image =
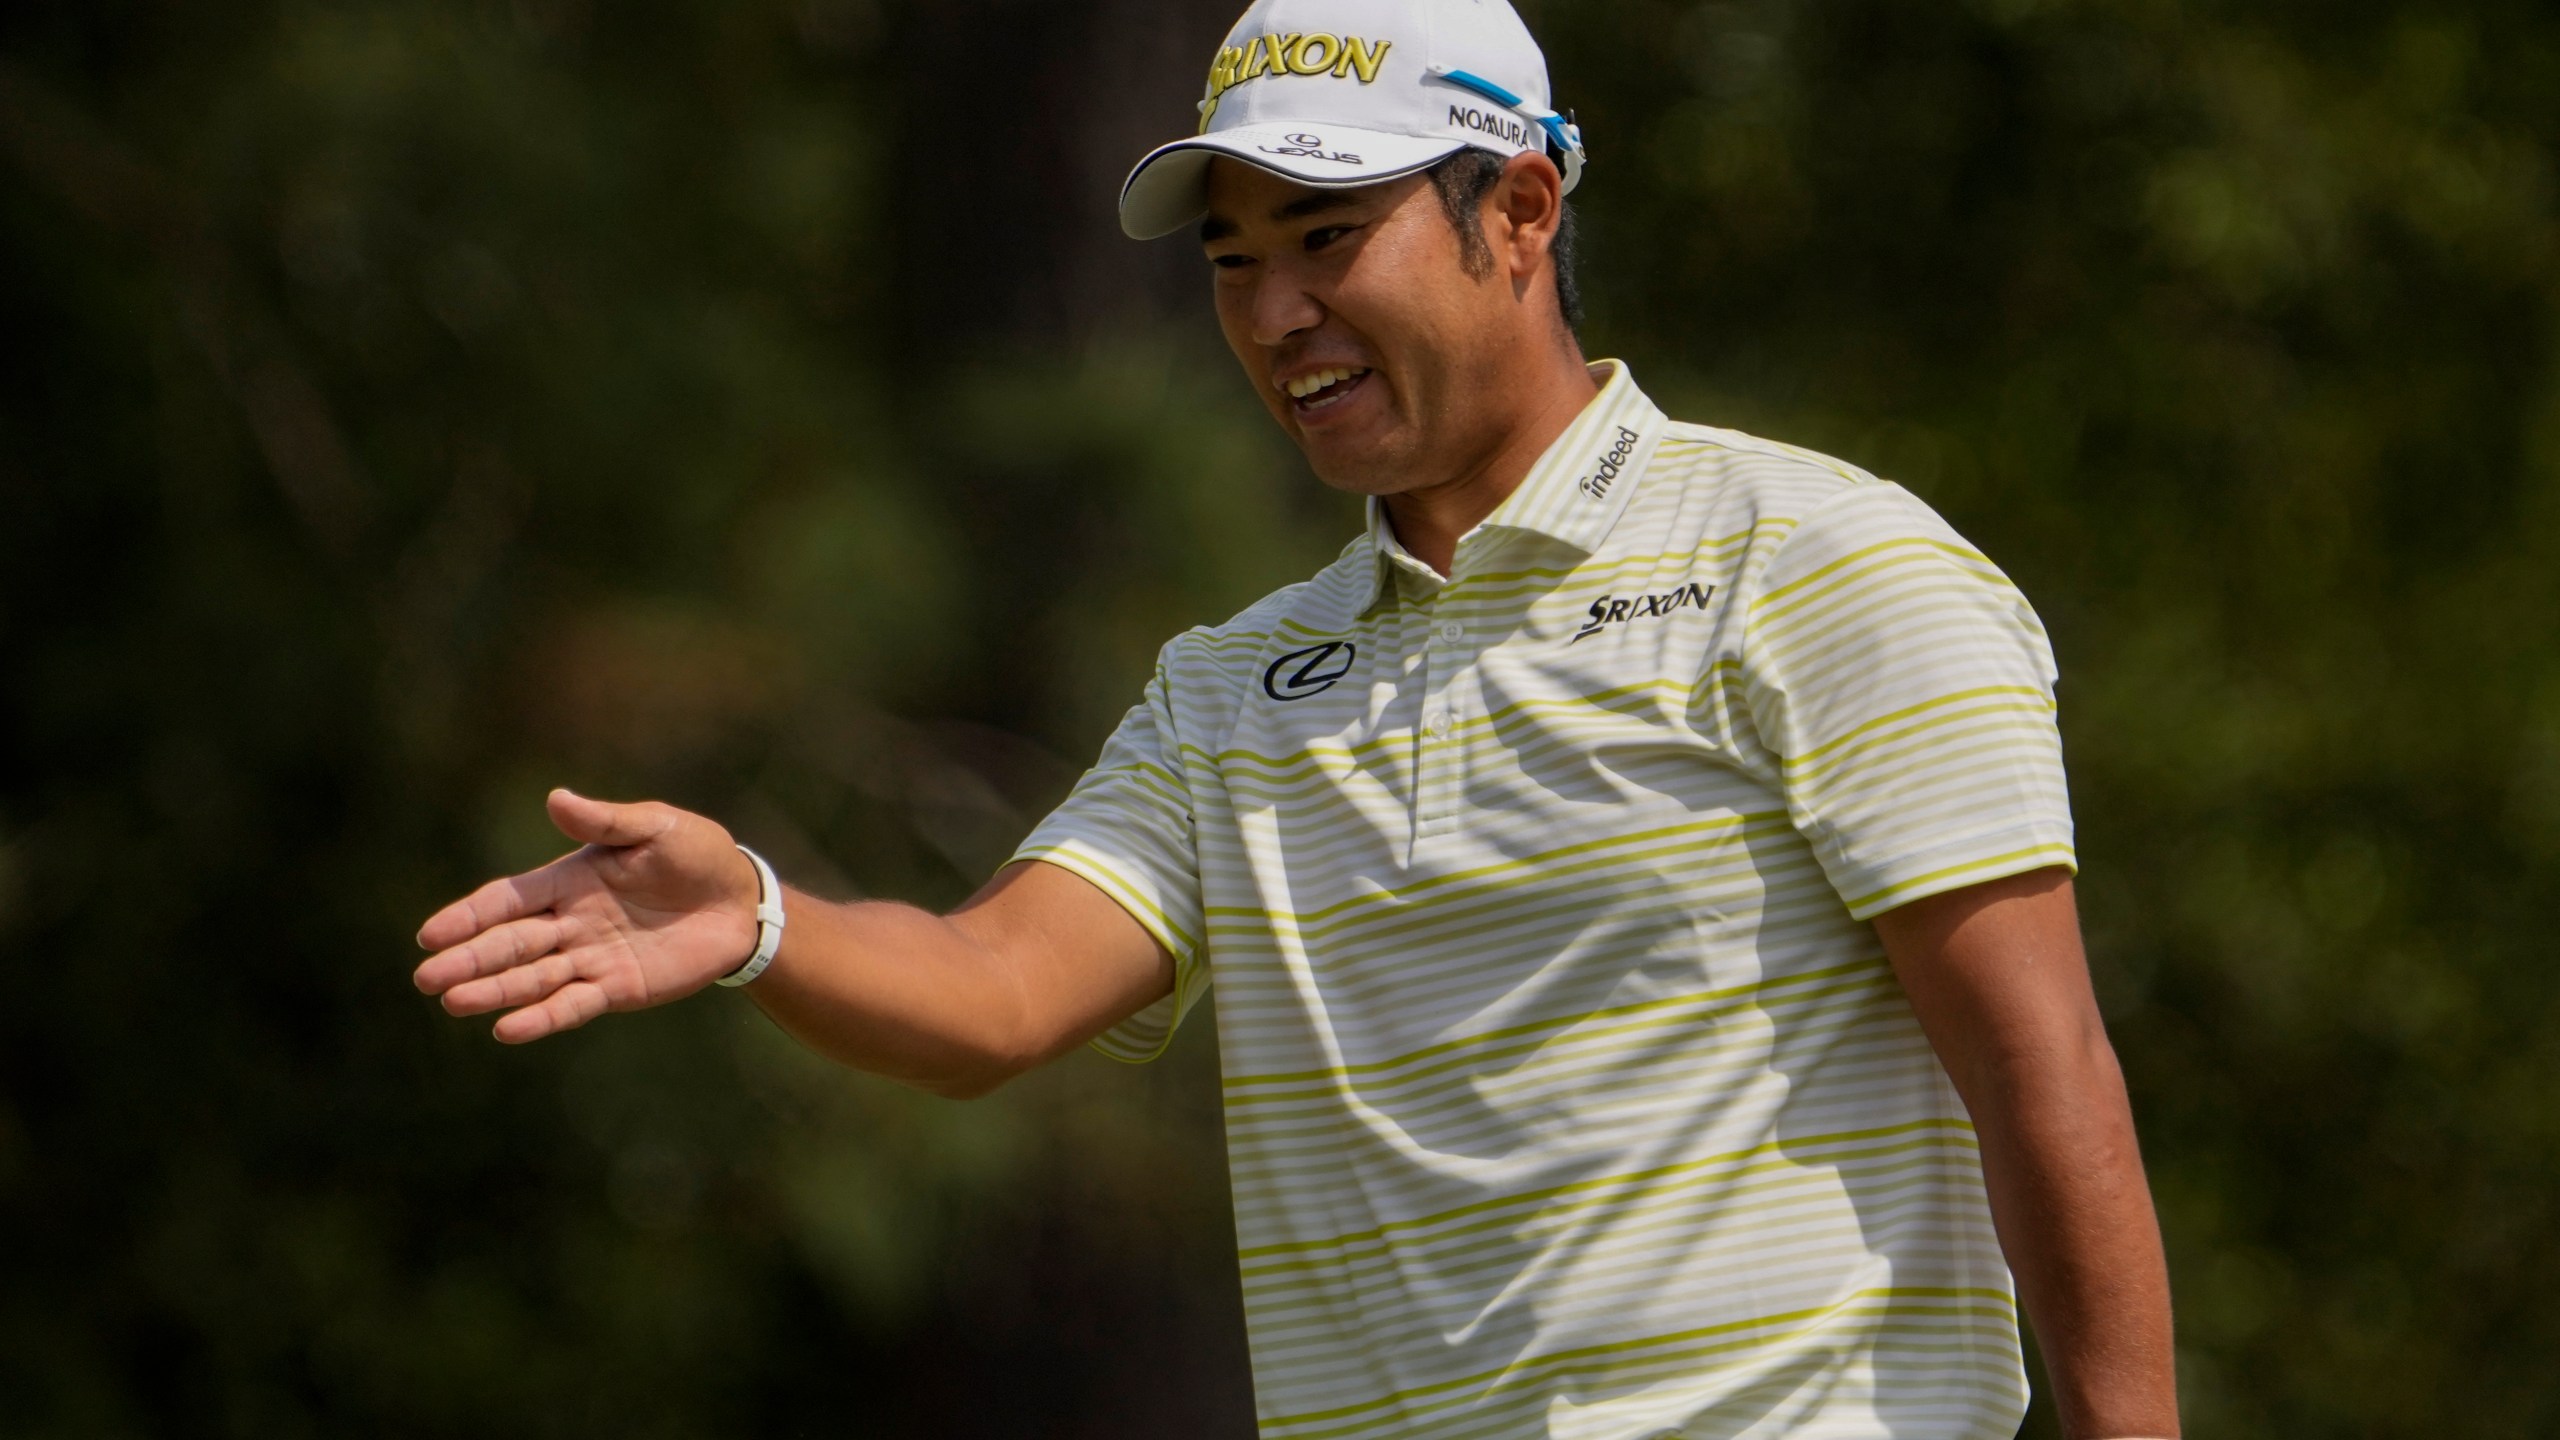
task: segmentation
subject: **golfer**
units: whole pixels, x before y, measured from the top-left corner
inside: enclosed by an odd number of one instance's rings
[[[549,797],[575,854],[480,890],[427,921],[419,987],[517,1043],[734,982],[804,1043],[855,1068],[968,1097],[1089,1041],[1127,1061],[1150,1058],[1214,982],[1243,1286],[1262,1434],[1270,1438],[2009,1437],[2027,1402],[2017,1303],[2035,1323],[2065,1432],[2079,1438],[2177,1435],[2165,1269],[2121,1078],[2092,999],[2074,913],[2072,838],[2046,636],[2004,574],[1905,490],[1821,454],[1663,415],[1622,362],[1587,363],[1575,336],[1567,196],[1585,169],[1580,133],[1552,107],[1543,55],[1503,0],[1262,0],[1212,58],[1198,133],[1143,158],[1120,202],[1131,235],[1196,234],[1242,375],[1326,484],[1368,497],[1368,525],[1328,567],[1219,625],[1176,636],[1095,767],[982,891],[950,915],[788,892],[716,822],[660,804]]]

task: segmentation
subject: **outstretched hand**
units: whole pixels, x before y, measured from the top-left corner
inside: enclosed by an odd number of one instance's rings
[[[741,964],[756,947],[758,876],[722,826],[701,816],[655,802],[611,805],[558,789],[545,802],[553,824],[583,847],[535,871],[489,883],[429,918],[416,938],[433,953],[415,972],[415,983],[457,1017],[506,1010],[493,1029],[501,1042],[524,1043],[579,1026],[603,1013],[648,1008],[693,994]]]

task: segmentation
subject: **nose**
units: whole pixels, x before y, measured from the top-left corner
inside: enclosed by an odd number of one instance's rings
[[[1297,334],[1316,328],[1325,320],[1325,309],[1289,265],[1267,265],[1260,284],[1253,289],[1248,328],[1254,342],[1269,349],[1278,347]]]

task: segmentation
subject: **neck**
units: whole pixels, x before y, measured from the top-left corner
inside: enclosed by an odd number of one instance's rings
[[[1599,392],[1577,350],[1559,350],[1511,392],[1521,398],[1510,413],[1514,421],[1474,463],[1448,481],[1382,497],[1382,502],[1397,539],[1404,549],[1445,577],[1451,573],[1457,541],[1488,516],[1521,485],[1531,469]]]

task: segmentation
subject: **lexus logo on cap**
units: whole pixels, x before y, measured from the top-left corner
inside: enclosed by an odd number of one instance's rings
[[[1348,152],[1327,152],[1321,135],[1299,132],[1286,135],[1284,144],[1279,146],[1264,145],[1256,147],[1264,153],[1322,161],[1351,166],[1361,166],[1365,163],[1360,155]]]

